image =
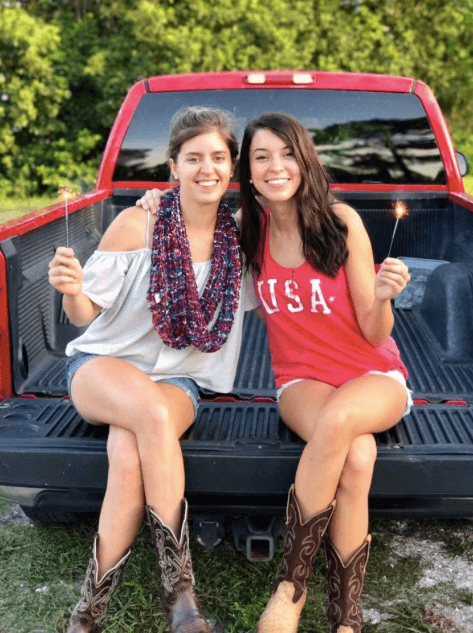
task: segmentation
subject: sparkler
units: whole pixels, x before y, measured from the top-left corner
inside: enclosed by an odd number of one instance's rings
[[[68,213],[68,200],[73,197],[73,192],[68,188],[64,185],[61,185],[58,190],[58,194],[60,198],[60,200],[64,200],[65,204],[65,212],[66,234],[66,247],[69,247],[69,236]]]
[[[406,204],[400,201],[397,201],[394,207],[394,213],[396,217],[396,221],[387,257],[388,259],[390,256],[392,247],[394,239],[398,225],[400,219],[406,217],[408,214],[408,208]]]

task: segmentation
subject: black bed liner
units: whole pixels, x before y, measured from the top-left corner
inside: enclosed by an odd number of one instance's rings
[[[48,286],[47,267],[55,248],[63,242],[65,230],[64,220],[60,219],[33,232],[3,241],[0,246],[8,261],[8,278],[13,358],[14,388],[16,393],[62,396],[66,393],[64,373],[64,350],[66,343],[82,331],[69,323],[62,309],[59,295]],[[433,402],[460,399],[471,402],[473,397],[473,356],[468,362],[448,363],[439,356],[435,340],[423,323],[418,310],[397,310],[394,335],[410,373],[409,384],[415,397]],[[471,229],[471,213],[451,204],[445,194],[438,192],[402,192],[402,197],[411,205],[409,218],[400,224],[396,235],[395,254],[452,261],[471,260],[473,253],[466,253],[456,235],[466,235]],[[256,396],[274,397],[275,391],[264,326],[252,317],[246,319],[243,335],[244,343],[233,393],[237,398],[250,399]],[[106,225],[124,208],[134,203],[141,191],[117,193],[114,197],[71,215],[69,222],[70,239],[81,261],[85,261],[94,250]],[[344,192],[343,197],[359,211],[371,237],[376,261],[382,261],[389,247],[393,225],[392,207],[394,194],[389,192],[362,193]]]
[[[473,361],[460,363],[448,363],[440,358],[434,338],[430,334],[417,310],[396,310],[396,317],[393,335],[401,351],[403,359],[409,370],[408,386],[413,392],[413,397],[435,403],[461,399],[473,404]],[[275,398],[275,386],[264,323],[252,314],[246,314],[243,335],[243,345],[232,395],[239,399],[251,399],[257,396]],[[37,360],[28,377],[23,384],[24,393],[62,396],[66,394],[65,372],[64,367],[65,360],[64,355],[45,351]],[[207,396],[212,395],[208,392],[203,392]]]
[[[451,516],[473,516],[473,440],[472,365],[442,363],[423,323],[415,310],[396,310],[395,335],[410,373],[409,384],[416,399],[431,402],[418,405],[394,428],[377,436],[378,453],[370,499],[373,513]],[[186,466],[186,492],[194,511],[255,514],[282,513],[285,506],[285,492],[293,480],[303,443],[280,419],[274,399],[275,390],[264,324],[251,313],[245,319],[242,350],[234,389],[230,398],[204,392],[196,423],[181,440]],[[35,508],[45,511],[71,507],[71,512],[99,510],[106,484],[107,470],[106,441],[108,429],[86,424],[67,398],[21,396],[0,402],[0,485],[43,489],[35,503]],[[32,389],[63,395],[65,391],[64,357],[48,353],[43,360],[49,364],[47,371],[38,367],[28,376]],[[466,404],[462,405],[447,403],[459,399]],[[32,385],[36,375],[42,382]]]

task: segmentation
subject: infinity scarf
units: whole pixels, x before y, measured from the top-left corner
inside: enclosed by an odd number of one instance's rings
[[[165,344],[175,349],[181,349],[192,345],[202,352],[215,352],[224,345],[232,327],[235,313],[238,307],[242,274],[241,252],[238,241],[236,222],[227,206],[221,202],[218,208],[210,275],[201,298],[199,298],[186,230],[180,208],[180,188],[176,187],[173,191],[162,197],[153,234],[150,275],[150,284],[147,296],[154,327]],[[215,323],[210,331],[209,326],[220,303],[221,308]]]

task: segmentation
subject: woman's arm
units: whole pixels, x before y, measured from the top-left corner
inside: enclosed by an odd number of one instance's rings
[[[161,190],[156,188],[154,189],[146,191],[142,198],[138,199],[135,205],[145,211],[150,211],[152,215],[156,215],[158,210],[161,197],[171,189],[165,190]],[[242,214],[240,209],[238,209],[234,216],[236,221],[239,228],[241,228]]]
[[[54,288],[63,294],[63,308],[70,321],[77,326],[87,325],[99,314],[102,308],[85,295],[82,289],[83,273],[79,260],[75,258],[73,249],[60,247],[49,265],[49,281]],[[147,219],[141,209],[131,208],[120,213],[105,232],[98,246],[99,251],[120,252],[136,250],[144,247],[146,240],[145,236]]]
[[[378,273],[375,273],[374,261],[370,240],[360,217],[352,208],[344,204],[336,204],[333,209],[346,224],[348,229],[347,244],[349,254],[346,266],[347,279],[357,318],[358,323],[365,337],[372,345],[377,346],[381,345],[391,333],[394,323],[394,318],[390,301],[404,289],[410,278],[407,267],[402,261],[392,258],[384,260]]]
[[[101,308],[89,299],[82,291],[82,281],[83,279],[82,268],[78,259],[76,259],[72,248],[59,247],[56,251],[54,258],[49,264],[49,282],[51,286],[63,294],[63,308],[69,319],[75,326],[82,326],[92,321],[99,312]]]
[[[105,232],[97,248],[98,251],[121,252],[137,250],[145,247],[147,241],[146,237],[147,213],[143,213],[143,209],[135,207],[130,207],[121,212],[113,221]],[[152,236],[153,227],[157,217],[153,217],[150,223],[150,235]]]
[[[152,215],[156,215],[159,205],[161,197],[172,189],[162,190],[156,188],[151,190],[147,190],[143,196],[136,201],[136,206],[139,207],[145,211],[150,211]]]

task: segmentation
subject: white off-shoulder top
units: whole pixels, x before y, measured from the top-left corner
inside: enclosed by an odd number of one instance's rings
[[[149,375],[154,380],[172,377],[189,377],[195,380],[199,386],[218,392],[230,392],[233,386],[240,351],[244,313],[257,307],[259,303],[254,291],[251,275],[243,275],[238,309],[235,314],[233,326],[226,343],[215,353],[204,353],[191,346],[178,350],[165,345],[154,328],[147,300],[151,259],[151,249],[147,247],[138,250],[123,252],[95,251],[83,268],[83,292],[103,310],[82,335],[70,342],[66,349],[66,355],[71,356],[78,352],[118,357],[128,361]],[[199,295],[203,292],[210,273],[211,261],[193,264]]]

